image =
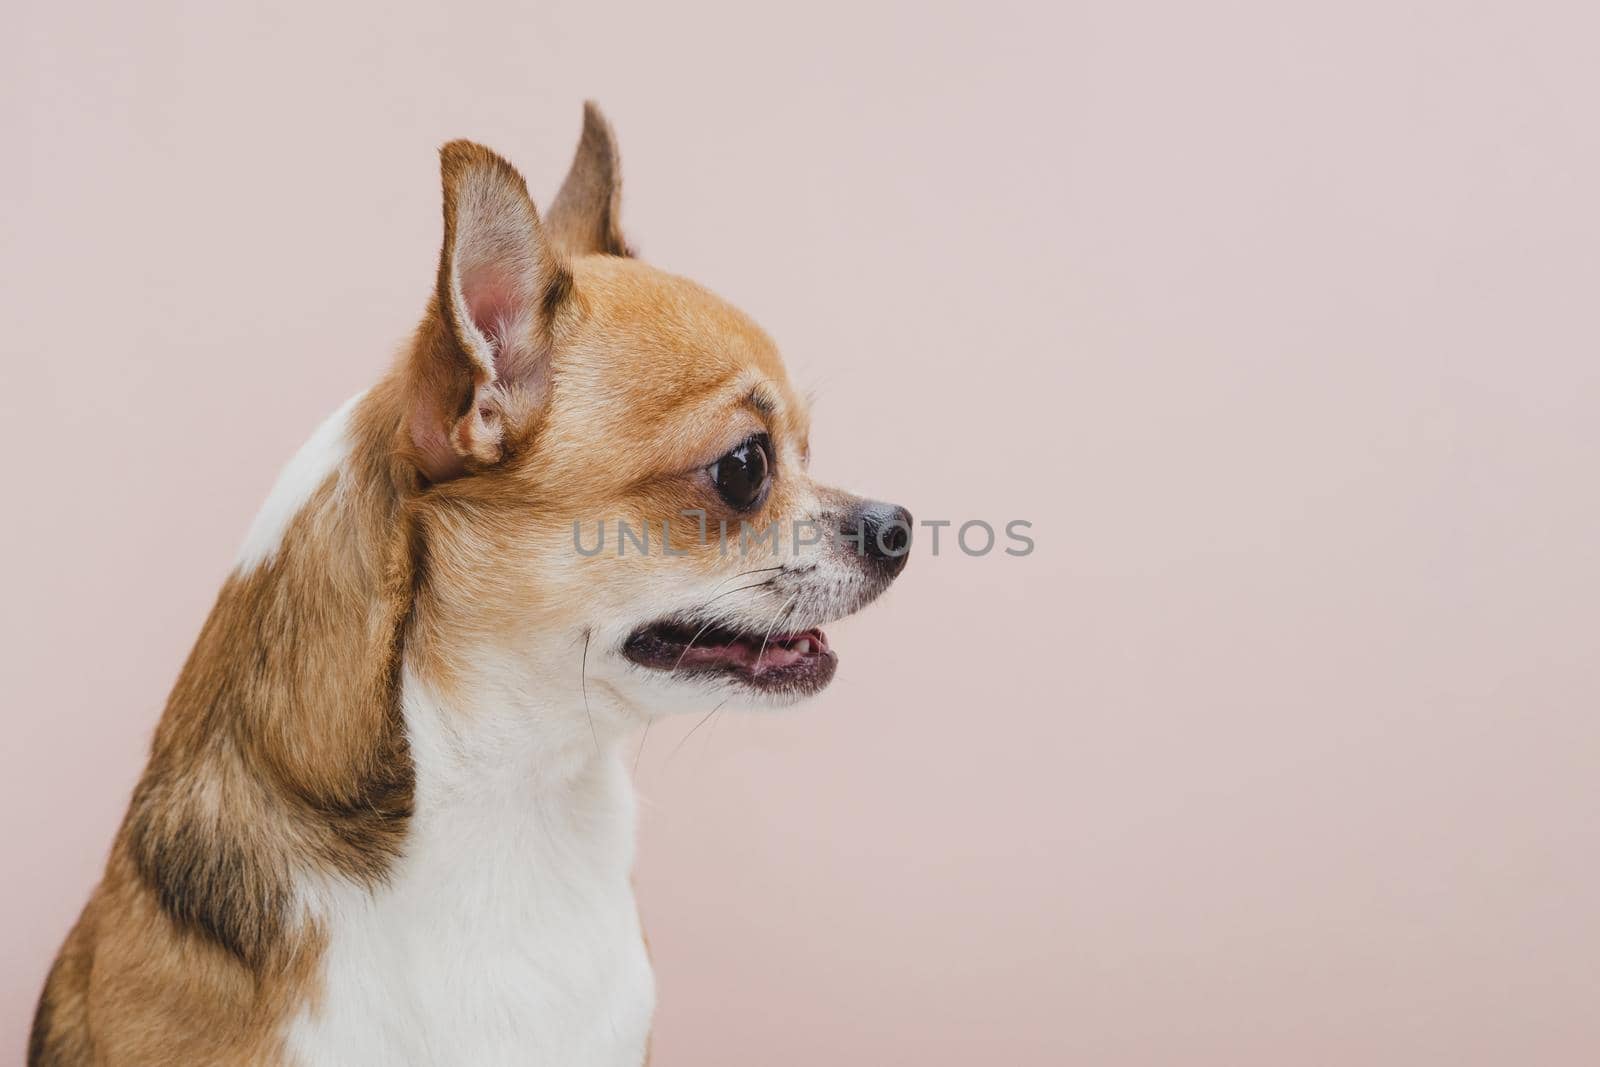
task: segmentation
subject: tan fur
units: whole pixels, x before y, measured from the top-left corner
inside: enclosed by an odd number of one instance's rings
[[[338,877],[377,887],[404,844],[412,800],[412,767],[397,698],[400,657],[443,693],[471,681],[460,652],[554,627],[580,603],[605,607],[648,565],[727,570],[712,543],[680,542],[686,558],[573,563],[572,521],[600,516],[658,520],[692,507],[738,523],[695,479],[695,472],[760,427],[795,473],[776,485],[761,522],[784,521],[821,491],[803,474],[807,420],[770,339],[747,318],[700,287],[627,258],[616,221],[618,166],[609,127],[591,107],[576,162],[545,231],[514,168],[482,147],[457,142],[443,150],[446,232],[437,291],[409,349],[354,410],[352,449],[342,477],[328,479],[290,525],[275,559],[226,582],[170,697],[151,754],[99,886],[62,949],[40,1001],[29,1056],[30,1065],[279,1063],[283,1021],[318,991],[314,976],[324,934],[296,894],[308,877]],[[518,335],[491,338],[498,365],[484,363],[450,283],[458,217],[466,196],[511,198],[532,233],[523,275],[506,282],[536,288],[537,313]]]
[[[553,241],[572,255],[604,254],[624,256],[632,255],[620,227],[621,170],[615,135],[606,119],[591,101],[584,108],[584,125],[574,165],[552,203],[544,223]]]

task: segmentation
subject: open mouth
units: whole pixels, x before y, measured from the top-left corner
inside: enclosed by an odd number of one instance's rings
[[[809,693],[822,689],[834,674],[838,657],[829,649],[825,635],[818,629],[782,633],[745,630],[669,619],[637,630],[624,645],[624,654],[636,664],[688,676],[722,675],[761,691]]]

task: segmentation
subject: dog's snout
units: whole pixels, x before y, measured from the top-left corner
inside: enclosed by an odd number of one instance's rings
[[[892,579],[903,569],[909,556],[911,540],[912,518],[906,508],[878,501],[864,501],[846,522],[844,532],[853,539],[859,536],[860,554],[865,564],[881,573],[885,578]]]

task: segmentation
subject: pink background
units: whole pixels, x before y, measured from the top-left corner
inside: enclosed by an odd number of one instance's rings
[[[642,898],[659,970],[658,1064],[1587,1064],[1600,1061],[1600,132],[1592,4],[1212,2],[752,5],[745,2],[313,5],[22,1],[0,36],[4,339],[3,744],[0,1040],[18,1050],[47,962],[98,873],[166,692],[273,472],[320,418],[379,372],[422,309],[440,238],[434,148],[452,136],[480,138],[517,161],[546,200],[570,157],[584,95],[600,99],[619,130],[627,174],[624,223],[646,258],[718,288],[771,329],[801,384],[816,387],[816,471],[934,518],[1031,519],[1039,549],[1027,559],[919,555],[886,603],[832,633],[844,661],[829,693],[785,717],[718,720],[675,749],[692,723],[654,730],[642,757]]]

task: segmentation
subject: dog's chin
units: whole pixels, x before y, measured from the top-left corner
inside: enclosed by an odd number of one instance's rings
[[[668,618],[636,629],[621,648],[627,660],[666,679],[704,687],[708,683],[732,690],[763,703],[787,704],[820,691],[832,680],[838,661],[821,629],[777,633]]]

